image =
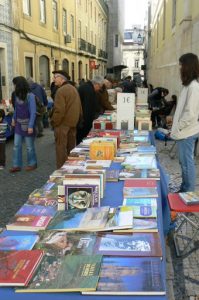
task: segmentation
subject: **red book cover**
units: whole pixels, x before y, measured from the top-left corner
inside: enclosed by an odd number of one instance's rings
[[[45,229],[52,218],[53,217],[47,216],[42,216],[26,215],[22,215],[16,214],[10,223],[6,225],[7,229],[9,230],[36,231],[40,230]]]
[[[124,187],[128,187],[130,188],[135,187],[146,188],[153,187],[151,188],[156,188],[157,186],[156,180],[153,180],[149,179],[151,180],[146,179],[145,181],[145,179],[141,180],[137,179],[129,179],[124,181]]]
[[[17,251],[5,252],[1,251],[0,254],[0,286],[27,286],[42,258],[44,254],[45,253],[41,250],[20,250],[22,251]]]
[[[179,194],[177,193],[169,193],[168,196],[169,203],[170,209],[176,212],[199,212],[199,205],[186,205],[181,199]]]

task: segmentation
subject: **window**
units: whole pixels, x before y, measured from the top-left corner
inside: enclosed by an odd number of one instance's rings
[[[116,34],[115,37],[115,47],[118,47],[118,34]]]
[[[173,0],[172,5],[172,29],[176,24],[176,1],[178,0]]]
[[[165,39],[166,24],[166,0],[164,0],[163,7],[163,39]]]
[[[25,57],[25,66],[26,74],[26,78],[31,77],[33,77],[33,58],[31,57]]]
[[[96,6],[94,12],[95,24],[97,20],[96,8]]]
[[[88,41],[88,27],[86,25],[86,29],[85,32],[86,36],[84,37],[86,37],[86,41]]]
[[[137,59],[135,59],[135,68],[139,68],[139,60]]]
[[[92,18],[92,1],[90,4],[90,10],[91,20]]]
[[[52,5],[53,3],[53,27],[56,31],[58,28],[58,17],[57,2],[54,0],[53,1]]]
[[[81,38],[81,21],[79,19],[78,24],[78,37]]]
[[[93,31],[91,31],[91,44],[93,44]]]
[[[74,39],[74,34],[75,30],[74,25],[74,17],[75,16],[71,15],[71,34]]]
[[[63,33],[66,34],[67,34],[67,13],[66,9],[63,9]]]
[[[40,22],[42,23],[46,23],[46,5],[45,0],[40,0]]]
[[[88,11],[88,0],[86,0],[86,4],[85,9],[87,13]]]
[[[29,16],[31,16],[31,9],[30,0],[23,0],[23,13]]]

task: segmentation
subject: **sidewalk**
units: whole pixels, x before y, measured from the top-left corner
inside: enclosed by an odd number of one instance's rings
[[[0,172],[0,180],[1,184],[0,193],[0,228],[6,225],[16,212],[27,200],[29,194],[35,189],[43,185],[47,180],[49,176],[55,169],[55,148],[53,131],[49,129],[44,129],[44,136],[36,139],[36,150],[38,157],[38,168],[31,172],[22,171],[11,175],[8,170],[12,165],[12,159],[13,141],[11,140],[6,144],[7,164],[6,169]],[[166,241],[167,280],[168,300],[199,300],[199,250],[193,252],[187,257],[183,259],[176,257],[175,251],[172,240],[172,236],[169,236]],[[178,189],[181,180],[180,169],[177,158],[173,159],[169,158],[167,149],[163,141],[156,140],[157,149],[160,162],[170,176],[170,189],[172,193]],[[198,173],[197,187],[199,188],[199,159],[195,162],[197,163]],[[24,162],[26,162],[26,158],[25,147],[24,150]],[[168,146],[170,146],[168,141]]]

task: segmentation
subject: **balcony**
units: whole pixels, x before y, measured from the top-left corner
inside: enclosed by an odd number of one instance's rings
[[[89,43],[84,40],[80,38],[78,42],[79,43],[79,47],[77,48],[81,51],[84,51],[94,55],[96,55],[96,46],[91,44],[92,43]]]
[[[99,49],[98,52],[98,57],[100,58],[107,59],[108,57],[108,53],[105,51],[101,49]]]
[[[78,44],[79,42],[79,50],[83,51],[87,51],[87,42],[84,40],[80,38]]]

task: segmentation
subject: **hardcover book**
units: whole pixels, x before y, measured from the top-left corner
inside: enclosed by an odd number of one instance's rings
[[[163,264],[160,258],[147,258],[119,257],[103,257],[99,281],[98,283],[96,292],[85,292],[82,294],[107,295],[147,295],[145,296],[154,295],[162,295],[166,294],[164,279],[164,275]]]
[[[91,255],[87,256],[83,255],[69,255],[61,257],[59,256],[48,256],[46,255],[42,261],[35,275],[31,281],[28,287],[23,289],[17,289],[16,292],[28,293],[31,292],[61,292],[88,291],[92,291],[96,290],[97,285],[99,278],[100,267],[101,263],[102,257],[101,255]]]
[[[185,192],[183,193],[179,193],[180,199],[187,205],[196,205],[194,204],[198,205],[199,203],[199,192]]]
[[[95,253],[103,255],[114,256],[130,256],[145,257],[149,256],[153,257],[157,256],[162,257],[162,252],[161,245],[159,235],[158,233],[134,233],[124,234],[114,233],[98,233],[97,240],[95,247]]]
[[[128,165],[120,171],[119,178],[120,180],[133,179],[140,179],[140,180],[144,179],[148,179],[148,180],[152,179],[156,180],[160,180],[160,174],[159,169],[136,169],[129,165],[128,167]]]
[[[52,230],[75,231],[98,231],[103,230],[107,222],[108,218],[109,210],[109,206],[104,206],[106,207],[97,207],[79,210],[80,209],[74,209],[66,211],[61,211],[56,214],[50,223],[47,229]]]
[[[88,184],[81,184],[81,181],[80,184],[75,185],[73,184],[64,185],[65,195],[66,209],[71,209],[75,208],[82,209],[95,206],[100,206],[100,194],[99,187],[96,183],[96,185]]]
[[[8,252],[0,251],[0,286],[26,286],[29,282],[35,271],[43,256],[43,251],[39,250],[22,250],[20,251],[12,251]]]
[[[124,198],[123,203],[124,207],[125,205],[128,206],[140,206],[144,205],[149,206],[153,206],[157,207],[157,199],[155,198]]]
[[[49,216],[53,217],[55,215],[56,211],[55,207],[49,206],[33,205],[25,204],[17,211],[16,215],[26,215],[43,216]]]
[[[44,250],[47,255],[58,256],[62,256],[70,254],[73,255],[92,255],[93,253],[94,248],[96,240],[96,234],[94,233],[75,232],[75,233],[68,232],[62,231],[52,231],[48,230],[46,231],[41,231],[40,233],[40,237],[39,241],[35,246],[36,249],[39,249]]]
[[[28,235],[22,235],[18,234],[12,235],[9,234],[9,231],[6,230],[1,233],[0,234],[0,251],[6,251],[31,250],[39,238],[39,236],[35,234],[35,235],[32,234]]]
[[[44,230],[47,226],[52,218],[48,216],[42,216],[26,215],[22,215],[16,214],[9,224],[6,225],[7,230],[11,230],[28,231],[33,231]]]
[[[127,187],[123,189],[123,194],[124,198],[138,198],[151,197],[153,198],[158,197],[158,193],[157,188],[153,187],[144,188],[136,187],[133,188]]]

